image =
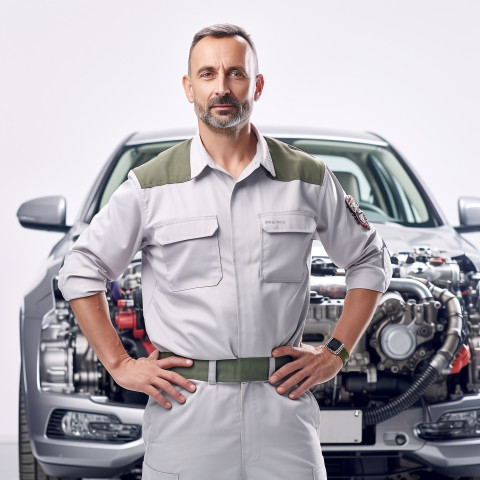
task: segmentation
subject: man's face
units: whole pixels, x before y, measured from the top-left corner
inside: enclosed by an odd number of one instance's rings
[[[253,107],[253,102],[259,98],[263,87],[263,79],[261,75],[256,76],[254,54],[246,41],[239,36],[222,38],[207,36],[198,42],[192,51],[190,61],[190,76],[184,76],[183,83],[188,100],[194,104],[195,112],[200,120],[209,126],[225,129],[244,124],[250,117]]]

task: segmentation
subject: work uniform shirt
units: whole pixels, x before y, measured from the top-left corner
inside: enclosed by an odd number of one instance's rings
[[[150,162],[129,172],[127,180],[116,190],[109,202],[94,218],[67,255],[60,273],[59,286],[66,300],[92,295],[105,289],[106,283],[120,276],[137,251],[142,250],[142,284],[144,317],[149,339],[157,349],[194,359],[216,360],[243,357],[270,357],[273,348],[284,345],[299,345],[309,304],[309,286],[312,240],[319,239],[333,262],[346,270],[346,289],[363,288],[384,292],[387,288],[391,273],[390,260],[384,243],[374,226],[362,220],[357,211],[346,203],[346,195],[335,176],[321,161],[276,140],[265,138],[252,126],[258,140],[256,154],[237,179],[215,163],[204,147],[198,132],[192,140],[164,152]],[[270,407],[258,407],[250,426],[251,439],[262,437],[252,433],[263,416],[271,414],[272,398],[280,397],[291,403],[280,408],[280,416],[297,404],[308,403],[303,419],[318,432],[319,424],[318,406],[310,392],[294,401],[279,395],[268,382],[260,382],[262,391],[254,394],[258,405],[266,402]],[[214,393],[197,381],[197,391],[190,396],[200,398],[204,389],[205,406],[209,394],[217,409],[211,415],[216,418],[224,400],[226,410],[237,393],[244,399],[248,386],[242,383]],[[321,468],[322,456],[314,449],[311,455],[302,450],[310,469]],[[174,468],[174,449],[157,469]],[[245,442],[239,446],[243,460],[259,458],[259,453],[245,452]],[[198,415],[208,416],[208,408],[196,416],[185,416],[185,429],[189,421],[199,422]],[[172,431],[176,433],[183,422],[179,413]],[[149,431],[147,440],[155,444],[155,432]],[[171,410],[189,409],[184,405],[174,404]],[[158,456],[150,454],[150,468]],[[264,480],[269,477],[263,472],[257,475]],[[298,426],[291,424],[291,431],[298,431]],[[246,443],[253,449],[254,440]],[[165,416],[158,405],[158,414]],[[235,418],[227,419],[235,424]]]

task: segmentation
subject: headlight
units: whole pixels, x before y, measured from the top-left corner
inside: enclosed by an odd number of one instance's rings
[[[480,437],[480,409],[444,413],[436,422],[424,423],[419,424],[416,428],[419,437],[428,440],[446,440],[460,438],[465,438]]]
[[[138,439],[141,435],[141,426],[132,424],[123,424],[116,416],[103,414],[85,412],[61,410],[56,409],[52,414],[50,418],[47,430],[47,436],[51,438],[59,438],[77,440],[107,441],[124,443]]]

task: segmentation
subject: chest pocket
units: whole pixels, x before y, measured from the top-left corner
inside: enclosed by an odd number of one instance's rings
[[[196,217],[163,222],[154,226],[154,238],[161,246],[167,272],[167,279],[173,292],[177,291],[217,285],[222,278],[222,273],[218,237],[218,221],[216,215],[212,216]]]
[[[288,282],[301,282],[308,273],[308,263],[311,252],[311,245],[316,224],[312,213],[300,211],[289,211],[287,212],[266,213],[258,215],[261,226],[262,245],[260,274],[262,279],[267,283]]]

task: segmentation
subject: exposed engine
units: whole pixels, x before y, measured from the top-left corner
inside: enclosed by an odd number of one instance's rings
[[[432,252],[429,248],[419,247],[415,251],[392,255],[394,274],[388,291],[383,295],[367,330],[350,355],[350,360],[334,379],[311,388],[320,405],[363,409],[366,426],[398,414],[419,400],[435,403],[455,399],[480,389],[480,274],[466,256],[450,258],[445,252]],[[83,394],[106,397],[113,402],[146,403],[146,395],[125,390],[117,385],[102,366],[89,346],[76,323],[68,303],[64,301],[55,283],[55,309],[45,316],[42,331],[40,361],[40,378],[43,391]],[[338,268],[325,257],[314,257],[312,261],[311,302],[305,326],[303,342],[320,345],[329,338],[342,312],[346,291],[344,271]],[[109,285],[107,293],[112,321],[128,353],[135,358],[148,355],[153,349],[146,334],[143,316],[141,286],[141,263],[134,260],[121,278]]]
[[[350,360],[335,378],[323,384],[316,385],[312,390],[320,403],[326,406],[340,406],[364,409],[365,424],[377,423],[398,413],[414,403],[421,397],[430,403],[452,400],[480,388],[479,311],[478,289],[480,276],[466,256],[450,258],[443,252],[432,253],[429,248],[418,248],[413,252],[397,254],[392,257],[394,272],[389,289],[382,297],[367,331],[351,353]],[[311,304],[304,334],[304,341],[320,344],[330,336],[342,311],[346,291],[344,274],[325,258],[319,257],[312,260]],[[381,411],[382,406],[393,405],[397,399],[400,405],[392,412]]]
[[[56,308],[48,313],[43,320],[40,351],[40,377],[42,390],[63,393],[80,393],[108,397],[109,401],[135,403],[146,403],[147,397],[143,394],[126,390],[117,385],[99,361],[79,328],[68,302],[64,300],[55,278],[53,288]],[[107,295],[112,323],[120,337],[124,347],[130,356],[137,358],[150,354],[154,349],[145,331],[142,304],[141,275],[141,262],[133,261],[119,280],[107,285]]]

